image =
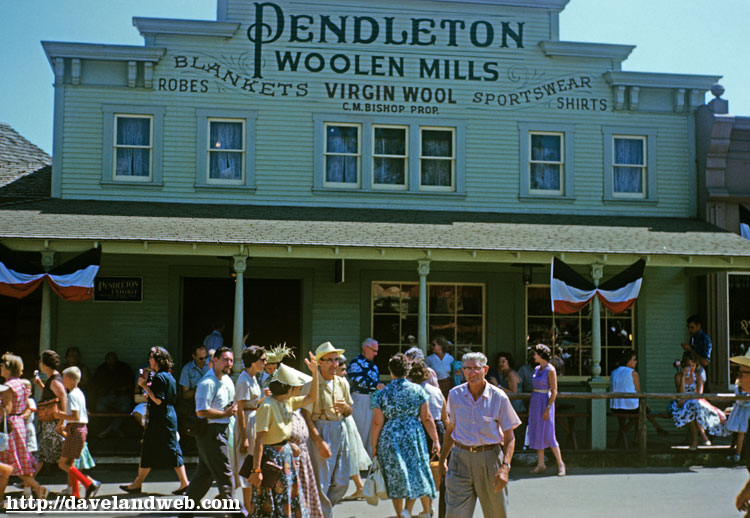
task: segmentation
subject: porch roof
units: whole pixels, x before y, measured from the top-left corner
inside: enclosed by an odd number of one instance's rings
[[[700,220],[681,218],[652,218],[592,215],[483,213],[240,205],[220,205],[47,199],[20,203],[0,205],[0,237],[7,246],[20,250],[40,250],[45,246],[58,251],[79,251],[100,243],[105,253],[133,253],[195,255],[243,255],[273,257],[380,259],[410,259],[431,258],[435,260],[546,263],[552,255],[562,255],[566,262],[585,264],[596,261],[614,264],[627,264],[640,257],[645,257],[651,266],[675,266],[731,269],[750,268],[750,241]]]

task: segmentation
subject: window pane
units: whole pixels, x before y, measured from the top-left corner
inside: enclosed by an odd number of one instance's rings
[[[327,140],[326,153],[343,153],[358,154],[358,127],[352,126],[326,126],[327,133],[326,138]]]
[[[452,162],[447,160],[421,160],[421,184],[427,186],[437,186],[452,187]]]
[[[562,160],[561,145],[561,136],[557,135],[545,135],[531,134],[531,161],[540,161],[561,162]]]
[[[527,303],[528,315],[533,316],[538,316],[551,315],[551,296],[549,287],[527,287]]]
[[[483,340],[482,317],[459,317],[457,320],[457,329],[456,344],[482,344]]]
[[[532,163],[530,166],[531,177],[530,178],[530,189],[535,190],[543,190],[560,191],[560,176],[561,166],[554,164],[546,164]]]
[[[242,153],[238,152],[209,152],[209,178],[214,179],[227,179],[238,180],[242,178]]]
[[[403,128],[385,128],[375,127],[374,154],[379,155],[400,155],[405,156],[406,152],[406,130]]]
[[[116,175],[121,176],[133,176],[148,177],[150,173],[150,149],[126,148],[116,148]]]
[[[630,164],[635,165],[645,165],[644,158],[644,152],[643,147],[644,141],[640,139],[628,139],[614,138],[614,163],[620,165],[626,165]]]
[[[535,318],[529,317],[527,322],[528,328],[528,345],[535,345],[540,343],[545,344],[552,344],[552,339],[553,329],[552,318],[550,317]]]
[[[334,156],[326,156],[326,182],[356,183],[358,179],[357,175],[358,157],[354,156]]]
[[[455,328],[456,326],[454,317],[450,316],[435,316],[429,315],[429,330],[428,339],[432,339],[436,335],[443,335],[450,343],[455,343]]]
[[[416,338],[418,334],[418,315],[410,315],[402,319],[401,338],[401,342],[406,348],[416,344]]]
[[[453,131],[429,130],[422,130],[422,156],[427,157],[453,157]]]
[[[628,167],[624,167],[614,166],[614,192],[621,193],[643,193],[643,179],[642,168]]]
[[[480,315],[483,313],[482,308],[483,304],[482,297],[483,290],[481,286],[457,286],[457,305],[456,312],[459,314],[465,314]]]
[[[454,305],[455,289],[453,285],[431,285],[429,288],[429,312],[432,314],[453,314],[455,309]]]
[[[414,314],[418,313],[419,297],[419,285],[402,285],[402,299],[406,307],[407,313]]]
[[[399,313],[399,307],[401,291],[399,285],[393,284],[373,284],[373,311],[376,313]]]
[[[379,342],[390,344],[398,344],[399,342],[400,331],[399,327],[400,319],[399,315],[375,315],[373,318],[373,338]]]
[[[210,139],[209,141],[210,149],[242,150],[242,123],[238,122],[222,122],[210,121]]]
[[[391,357],[397,353],[400,352],[401,348],[399,345],[385,345],[381,342],[379,345],[379,354],[375,357],[374,362],[378,367],[380,373],[387,375],[389,371],[388,368],[388,363]]]
[[[144,118],[117,117],[117,135],[116,139],[117,145],[146,146],[150,146],[150,118]]]
[[[606,326],[606,332],[601,335],[606,337],[606,347],[632,348],[632,319],[607,319]]]
[[[373,160],[374,172],[374,184],[399,185],[405,185],[405,159],[399,158],[385,158],[375,157]]]

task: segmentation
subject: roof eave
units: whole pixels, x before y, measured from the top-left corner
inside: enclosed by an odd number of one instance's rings
[[[707,91],[722,78],[722,76],[660,73],[621,71],[609,71],[604,74],[604,78],[611,86],[631,86],[661,88],[680,88]]]
[[[112,61],[125,61],[158,62],[166,52],[166,48],[122,45],[94,44],[81,43],[41,41],[42,45],[49,62],[54,71],[54,60],[58,58],[70,58]]]
[[[142,36],[158,34],[184,35],[189,36],[230,38],[234,36],[241,25],[237,23],[197,20],[173,19],[138,17],[132,17],[133,24],[139,31]]]

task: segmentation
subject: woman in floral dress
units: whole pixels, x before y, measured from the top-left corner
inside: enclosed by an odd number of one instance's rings
[[[688,425],[690,431],[691,443],[688,449],[697,450],[699,432],[704,444],[710,445],[710,442],[706,436],[706,432],[715,436],[726,436],[727,432],[724,425],[726,417],[723,412],[703,399],[672,401],[668,407],[672,414],[675,427],[679,428]],[[703,382],[701,376],[695,374],[697,359],[692,351],[685,351],[681,361],[682,372],[675,374],[675,385],[678,393],[703,392]]]
[[[22,414],[26,409],[31,390],[22,381],[20,377],[23,371],[23,363],[21,358],[10,353],[5,353],[0,363],[0,375],[7,380],[5,384],[9,389],[2,392],[2,405],[7,421],[9,439],[8,448],[0,453],[0,463],[11,465],[13,469],[13,475],[20,477],[26,487],[31,487],[37,498],[46,498],[48,492],[47,488],[40,485],[33,477],[36,470],[36,462],[27,448],[26,435],[26,429]]]
[[[277,369],[268,385],[272,395],[266,398],[256,413],[256,435],[253,453],[253,466],[248,480],[253,487],[251,503],[247,510],[249,515],[254,518],[308,518],[308,512],[303,504],[300,493],[301,486],[293,458],[292,447],[290,442],[293,415],[295,410],[314,403],[318,396],[318,364],[311,352],[305,362],[313,374],[310,393],[306,396],[291,396],[291,387],[304,385],[302,381],[288,369]],[[266,459],[282,467],[282,472],[272,489],[262,488],[263,476],[261,466]]]
[[[410,362],[404,354],[398,353],[389,360],[389,370],[393,381],[382,390],[375,393],[372,398],[374,410],[372,429],[372,445],[373,457],[377,457],[384,475],[388,495],[391,499],[398,518],[406,518],[410,516],[416,499],[426,496],[435,499],[436,490],[429,464],[429,459],[424,430],[426,430],[433,441],[432,454],[439,454],[440,446],[436,428],[429,409],[428,396],[422,387],[405,379]]]

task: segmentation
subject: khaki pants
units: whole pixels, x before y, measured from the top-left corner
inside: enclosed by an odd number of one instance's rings
[[[454,446],[451,452],[445,484],[446,488],[446,516],[452,518],[472,518],[476,504],[478,498],[485,517],[500,518],[507,518],[508,510],[508,486],[498,493],[494,492],[494,478],[495,474],[503,462],[503,454],[500,446],[494,449],[478,452],[471,452]]]

